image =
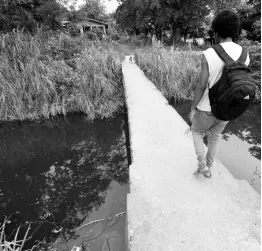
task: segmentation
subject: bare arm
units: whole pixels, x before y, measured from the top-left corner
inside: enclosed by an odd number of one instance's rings
[[[209,74],[208,65],[208,64],[204,55],[202,55],[201,60],[201,66],[200,81],[198,85],[196,87],[194,93],[193,101],[192,103],[191,110],[195,110],[204,93],[205,92],[208,81]]]
[[[204,55],[202,55],[201,60],[201,66],[200,81],[198,85],[196,87],[194,91],[194,95],[191,107],[191,111],[189,115],[189,118],[192,123],[192,119],[193,120],[195,114],[196,108],[204,93],[208,82],[209,72],[208,68],[208,64]]]

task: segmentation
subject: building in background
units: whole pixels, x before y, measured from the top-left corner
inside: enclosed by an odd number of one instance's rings
[[[72,25],[78,28],[81,35],[82,34],[85,32],[89,31],[93,29],[98,29],[102,30],[105,35],[110,27],[110,25],[106,23],[96,20],[88,18],[85,19],[85,20],[74,22],[67,21],[63,21],[62,24],[65,27],[72,26]]]

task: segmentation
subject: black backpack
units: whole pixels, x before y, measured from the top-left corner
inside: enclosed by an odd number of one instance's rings
[[[236,62],[228,55],[220,44],[217,45],[213,46],[213,48],[221,59],[223,60],[225,64],[223,69],[221,78],[209,89],[209,96],[211,108],[212,113],[217,119],[227,121],[232,120],[240,116],[254,100],[257,88],[255,84],[256,81],[251,77],[251,70],[248,66],[244,65],[247,58],[247,52],[242,46],[242,52],[240,57]]]

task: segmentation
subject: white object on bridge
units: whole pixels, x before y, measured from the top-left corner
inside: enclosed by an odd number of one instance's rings
[[[130,63],[128,56],[122,66],[128,113],[132,161],[130,168],[130,191],[127,202],[128,242],[130,251],[220,251],[224,250],[233,251],[256,251],[260,250],[260,197],[246,181],[237,181],[219,161],[213,169],[212,179],[206,179],[202,175],[194,177],[193,173],[196,169],[197,165],[192,138],[189,131],[189,127],[177,112],[169,105],[167,101],[154,85],[146,77],[136,64]]]
[[[125,61],[128,61],[130,63],[135,63],[135,56],[133,55],[129,55],[131,56],[125,56]]]

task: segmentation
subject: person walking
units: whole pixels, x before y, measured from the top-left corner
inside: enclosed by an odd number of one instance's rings
[[[227,120],[218,119],[212,112],[209,95],[210,90],[221,77],[225,63],[212,46],[204,51],[201,57],[201,66],[200,81],[195,89],[189,118],[192,123],[191,128],[195,150],[198,161],[198,168],[195,174],[202,173],[207,178],[211,178],[211,169],[214,165],[216,156],[218,151],[219,142],[223,131],[228,122]],[[217,14],[212,23],[212,28],[215,40],[215,44],[220,44],[228,56],[235,61],[239,60],[242,53],[242,47],[234,42],[237,37],[240,27],[240,21],[238,15],[228,9]],[[207,144],[208,149],[206,155],[202,136],[207,133],[208,145]],[[244,63],[247,67],[250,61],[248,53],[247,52],[245,56],[246,58]]]

